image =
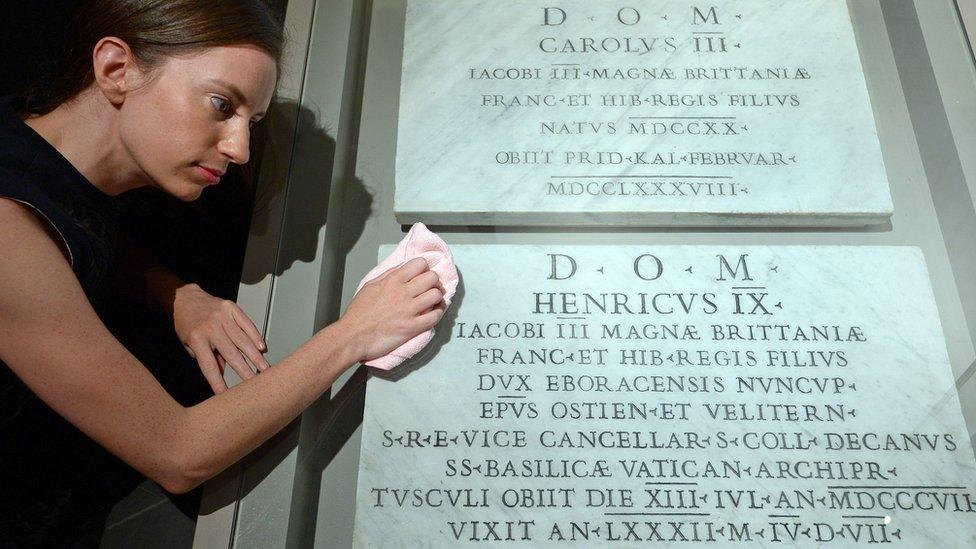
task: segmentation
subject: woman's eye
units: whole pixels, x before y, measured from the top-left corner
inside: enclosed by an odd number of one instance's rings
[[[219,112],[223,114],[229,114],[231,110],[231,105],[229,101],[225,99],[218,96],[213,96],[210,98],[213,107]]]

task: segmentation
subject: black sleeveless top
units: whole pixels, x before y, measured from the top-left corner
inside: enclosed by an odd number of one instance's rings
[[[6,365],[0,362],[0,547],[81,546],[97,544],[104,526],[105,509],[127,492],[140,477],[48,407],[27,388]],[[107,295],[118,243],[113,200],[94,186],[48,143],[21,121],[11,99],[0,99],[0,196],[18,201],[30,208],[59,234],[67,251],[73,271],[96,311],[100,310]]]
[[[16,200],[30,207],[56,229],[69,253],[71,265],[86,294],[94,305],[104,297],[105,285],[114,262],[114,252],[118,233],[112,199],[95,187],[46,141],[20,120],[11,99],[0,99],[0,196]]]

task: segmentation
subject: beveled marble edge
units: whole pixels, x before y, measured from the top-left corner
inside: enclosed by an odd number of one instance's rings
[[[430,225],[519,226],[560,226],[663,227],[671,226],[694,227],[856,227],[886,224],[894,212],[890,209],[884,210],[841,213],[735,212],[682,212],[678,211],[642,212],[627,211],[611,212],[584,212],[572,211],[558,212],[520,211],[427,211],[395,210],[395,218],[399,224],[411,224],[421,222]]]

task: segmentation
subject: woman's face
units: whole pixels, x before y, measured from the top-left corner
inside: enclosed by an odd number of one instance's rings
[[[251,125],[263,117],[272,98],[276,81],[276,66],[272,57],[257,47],[244,45],[211,48],[191,55],[170,58],[152,72],[146,84],[128,94],[119,112],[119,138],[124,149],[135,164],[135,169],[153,185],[187,202],[198,198],[206,187],[217,184],[229,165],[247,163],[249,156],[249,134]]]

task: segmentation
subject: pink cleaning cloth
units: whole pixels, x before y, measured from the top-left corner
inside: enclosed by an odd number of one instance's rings
[[[357,292],[368,282],[416,257],[423,257],[427,262],[430,269],[438,275],[443,292],[444,306],[449,306],[457,288],[459,277],[452,255],[445,242],[422,223],[415,223],[407,234],[391,254],[368,273],[359,284]],[[388,354],[364,363],[369,366],[385,370],[391,370],[419,352],[432,340],[434,333],[432,329],[416,336]]]

